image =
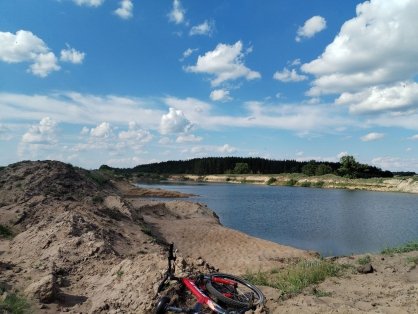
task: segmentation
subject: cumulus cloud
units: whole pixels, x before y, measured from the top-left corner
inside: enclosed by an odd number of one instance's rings
[[[400,82],[392,86],[386,87],[380,87],[376,86],[368,88],[363,91],[356,93],[350,93],[348,92],[342,93],[336,101],[337,104],[348,105],[351,112],[356,113],[361,113],[385,111],[400,110],[404,110],[418,105],[418,84],[414,82]]]
[[[153,137],[151,133],[147,130],[145,130],[139,127],[136,122],[129,122],[129,126],[127,131],[121,131],[118,136],[120,140],[131,141],[137,143],[141,143],[141,144],[150,142],[151,141]]]
[[[416,141],[414,140],[418,140],[418,134],[417,134],[415,135],[414,135],[408,138],[408,139],[412,140]]]
[[[326,21],[323,17],[319,16],[313,16],[305,22],[303,26],[299,27],[297,33],[295,40],[299,42],[303,38],[310,38],[312,37],[326,28]]]
[[[283,71],[278,71],[274,73],[273,78],[280,81],[285,82],[298,82],[303,81],[308,79],[308,77],[306,75],[298,74],[296,70],[294,69],[290,70],[286,68],[284,68]]]
[[[308,94],[312,96],[347,92],[351,93],[382,84],[392,85],[398,82],[411,80],[418,72],[418,42],[416,38],[416,31],[418,24],[416,17],[418,13],[418,2],[413,0],[397,1],[371,0],[358,5],[356,9],[357,16],[344,23],[339,33],[327,47],[320,57],[301,66],[303,71],[316,76],[313,85]]]
[[[261,77],[260,73],[250,69],[244,65],[244,60],[243,45],[241,41],[239,41],[232,45],[222,44],[223,43],[218,44],[214,50],[206,52],[203,56],[199,56],[196,65],[186,67],[186,71],[196,73],[205,73],[214,76],[214,78],[211,82],[212,86],[217,86],[224,82],[231,80],[235,80],[239,78],[244,78],[248,80],[257,79]]]
[[[188,155],[192,154],[195,155],[203,156],[212,155],[210,156],[217,155],[225,155],[234,153],[238,151],[238,149],[228,144],[225,144],[221,146],[206,145],[204,146],[195,146],[190,149],[186,149],[182,152]]]
[[[100,138],[107,138],[111,136],[113,131],[111,125],[107,122],[102,122],[94,128],[93,127],[90,131],[90,135],[93,137]]]
[[[230,92],[228,90],[224,89],[215,89],[217,90],[213,90],[210,94],[210,98],[214,101],[228,101],[232,99],[230,96]]]
[[[21,142],[27,144],[36,144],[51,145],[56,142],[56,127],[57,123],[49,117],[45,117],[36,125],[31,126],[27,132],[22,136]]]
[[[202,141],[202,137],[196,136],[192,134],[181,134],[177,137],[176,142],[179,143],[183,143],[198,142]]]
[[[104,0],[73,0],[77,5],[82,6],[97,7],[103,4]]]
[[[383,133],[379,133],[373,132],[371,133],[369,133],[361,137],[361,139],[363,142],[367,142],[379,140],[384,138],[384,134]]]
[[[205,20],[202,24],[196,25],[191,28],[189,34],[191,36],[197,35],[201,35],[212,36],[213,33],[215,28],[215,23],[213,20],[207,21],[209,20]]]
[[[171,11],[168,16],[170,21],[175,23],[176,24],[180,24],[184,22],[185,20],[185,11],[182,6],[180,1],[178,0],[173,0],[173,6]]]
[[[0,32],[0,60],[7,63],[14,63],[27,62],[32,63],[29,67],[28,71],[37,76],[41,77],[45,77],[54,71],[58,71],[60,67],[57,59],[53,52],[50,52],[44,41],[29,31],[19,30],[15,34],[8,32]]]
[[[162,134],[183,133],[189,131],[192,127],[191,122],[186,118],[184,114],[181,110],[177,110],[173,108],[169,108],[169,112],[161,117],[160,128],[160,133]]]
[[[221,153],[233,153],[237,151],[237,148],[234,147],[228,144],[224,144],[224,145],[218,148],[218,151]]]
[[[120,1],[120,7],[113,12],[118,16],[123,19],[129,19],[133,17],[133,4],[132,0],[124,0]]]
[[[64,62],[67,62],[75,64],[82,64],[84,60],[85,56],[85,53],[83,52],[78,51],[75,49],[68,46],[67,45],[67,49],[62,49],[61,51],[60,60]]]

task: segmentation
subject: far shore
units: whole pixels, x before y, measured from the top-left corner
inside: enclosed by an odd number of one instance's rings
[[[302,174],[282,174],[278,175],[274,174],[269,175],[249,174],[238,174],[198,175],[178,174],[180,175],[170,175],[168,178],[169,181],[185,181],[198,182],[221,183],[246,184],[268,185],[275,186],[293,186],[318,188],[337,189],[360,190],[387,192],[392,192],[411,193],[418,194],[418,180],[414,177],[377,178],[363,179],[353,179],[345,178],[333,175],[315,176],[306,176]]]

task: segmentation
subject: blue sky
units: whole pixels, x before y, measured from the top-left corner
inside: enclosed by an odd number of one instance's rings
[[[102,164],[120,167],[130,167],[141,163],[209,156],[248,156],[282,159],[338,161],[344,154],[353,155],[360,161],[391,170],[418,170],[418,19],[418,2],[414,0],[333,1],[329,0],[256,1],[128,0],[4,0],[0,5],[0,166],[21,160],[55,159],[89,168],[96,168]]]

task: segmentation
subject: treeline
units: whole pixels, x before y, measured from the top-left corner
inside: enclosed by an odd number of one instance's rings
[[[391,177],[394,175],[389,171],[384,171],[377,167],[358,163],[352,156],[343,156],[339,162],[322,162],[313,160],[309,161],[283,160],[273,160],[261,158],[246,157],[219,157],[197,158],[188,160],[170,161],[140,165],[133,168],[112,168],[106,165],[101,166],[99,170],[111,170],[118,174],[128,176],[134,174],[156,174],[160,175],[181,174],[206,175],[215,174],[271,174],[294,173],[303,173],[310,176],[317,175],[334,174],[352,178]]]

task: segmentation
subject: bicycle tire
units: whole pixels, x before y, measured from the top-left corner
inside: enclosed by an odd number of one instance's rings
[[[262,292],[254,285],[239,277],[232,275],[220,273],[210,274],[206,284],[206,288],[210,295],[218,301],[222,302],[228,306],[241,309],[245,308],[249,309],[264,304],[265,298]],[[232,280],[237,283],[239,288],[216,283],[212,281],[213,277],[228,279]],[[249,299],[249,292],[253,297],[251,302]],[[248,290],[242,293],[238,290]],[[231,294],[231,297],[225,295],[225,293]]]

